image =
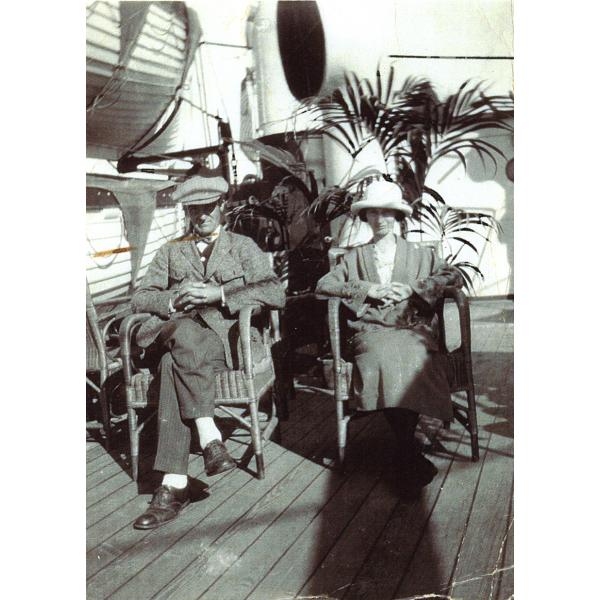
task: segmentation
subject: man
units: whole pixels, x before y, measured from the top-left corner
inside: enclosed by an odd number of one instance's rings
[[[188,232],[184,237],[165,244],[159,249],[132,300],[135,312],[149,312],[153,315],[138,329],[137,342],[144,348],[155,342],[165,351],[160,364],[159,375],[160,379],[157,453],[153,468],[164,473],[161,486],[156,490],[149,507],[133,524],[137,529],[152,529],[172,521],[190,501],[187,471],[192,427],[197,430],[204,458],[206,475],[210,476],[235,468],[236,464],[228,453],[214,421],[215,395],[215,371],[234,367],[236,347],[231,347],[229,335],[241,306],[248,305],[283,307],[285,300],[284,290],[272,271],[267,257],[250,238],[224,230],[224,201],[228,191],[228,184],[222,177],[206,178],[195,176],[179,185],[172,198],[182,204],[189,224]]]

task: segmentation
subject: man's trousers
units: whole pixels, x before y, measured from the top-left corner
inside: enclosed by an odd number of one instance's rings
[[[155,470],[168,473],[187,474],[191,439],[191,430],[197,417],[214,417],[216,388],[215,373],[226,368],[225,351],[221,340],[216,333],[202,323],[189,318],[181,318],[170,321],[163,326],[158,339],[166,351],[161,360],[159,370],[160,384],[158,418],[158,446],[154,466]]]

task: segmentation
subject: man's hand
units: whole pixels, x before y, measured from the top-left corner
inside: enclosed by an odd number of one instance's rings
[[[186,311],[197,307],[220,303],[221,299],[221,293],[220,286],[199,282],[187,282],[182,285],[174,302],[174,307],[178,310],[182,310]]]

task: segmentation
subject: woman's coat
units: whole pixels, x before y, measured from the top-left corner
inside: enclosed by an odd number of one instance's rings
[[[367,297],[369,288],[375,283],[381,283],[376,269],[373,242],[360,246],[349,251],[335,268],[319,280],[316,291],[321,296],[342,298],[345,311],[355,367],[353,371],[353,405],[359,410],[372,410],[391,407],[402,407],[445,420],[452,419],[452,409],[445,367],[445,357],[439,353],[436,339],[432,327],[435,303],[441,296],[446,286],[462,286],[462,278],[458,270],[439,258],[433,249],[408,242],[398,236],[392,278],[392,282],[407,283],[413,290],[412,296],[403,301],[389,306]]]

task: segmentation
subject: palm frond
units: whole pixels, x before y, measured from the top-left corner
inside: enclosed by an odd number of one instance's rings
[[[354,75],[354,81],[351,80],[350,76],[348,73],[344,74],[345,88],[347,92],[348,97],[352,106],[352,110],[354,115],[361,115],[360,106],[360,84],[355,73]],[[358,94],[357,95],[356,90],[358,90]]]
[[[477,248],[473,243],[462,237],[456,236],[457,235],[453,235],[451,236],[447,236],[447,239],[455,240],[460,242],[464,245],[462,246],[467,246],[472,249],[475,253],[479,253]]]
[[[394,75],[394,69],[392,65],[389,70],[385,96],[385,98],[383,101],[384,105],[388,106],[391,96],[393,87]]]
[[[337,128],[333,124],[328,127],[323,128],[320,132],[324,135],[335,141],[339,144],[352,156],[354,156],[357,150],[357,145],[354,140],[350,137],[343,127]],[[335,129],[336,131],[341,133],[343,137],[340,137],[331,132],[330,129]]]
[[[243,147],[245,147],[258,154],[260,158],[286,171],[292,175],[299,178],[305,185],[310,185],[306,164],[302,161],[300,161],[289,151],[266,144],[257,140],[241,141],[239,144]]]
[[[311,214],[315,219],[320,224],[329,222],[349,212],[354,195],[344,188],[336,187],[328,188],[321,193],[305,211]]]
[[[351,129],[355,141],[360,142],[361,137],[360,130],[360,120],[356,111],[350,108],[344,97],[344,94],[337,88],[333,93],[332,98],[341,108],[345,118],[343,122],[348,124]],[[352,95],[353,88],[350,86],[345,89],[346,95]],[[338,125],[339,121],[337,121]]]
[[[459,270],[469,293],[474,293],[474,277],[483,279],[484,277],[480,269],[474,264],[468,261],[461,261],[457,262],[455,261],[458,251],[456,254],[445,257],[445,260],[454,267]]]
[[[366,167],[357,172],[353,177],[348,180],[344,187],[345,189],[350,190],[354,188],[354,187],[368,179],[381,179],[384,175],[379,169],[372,167]]]

